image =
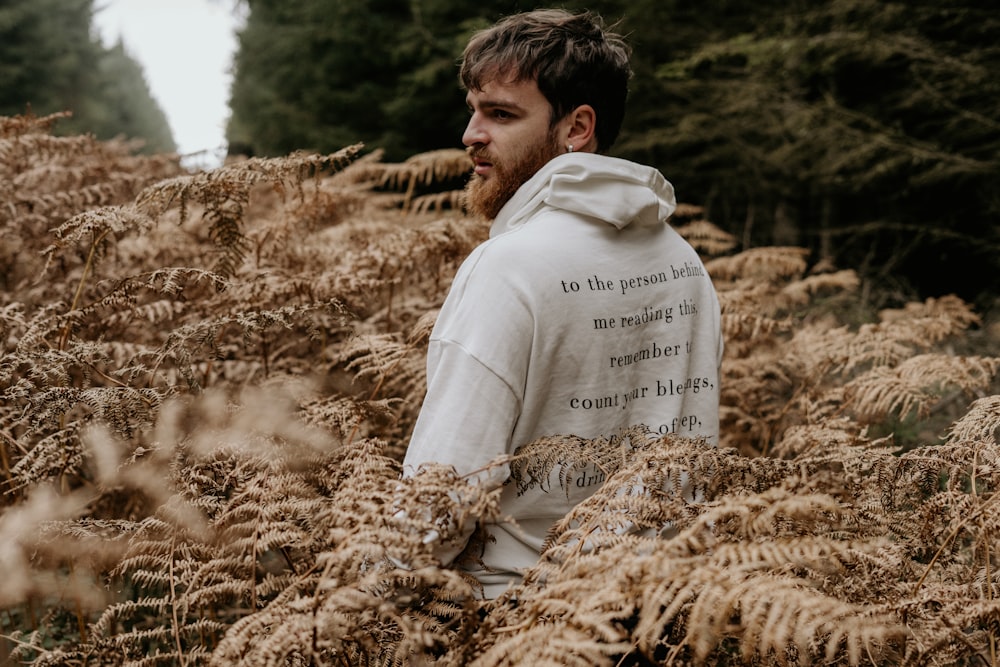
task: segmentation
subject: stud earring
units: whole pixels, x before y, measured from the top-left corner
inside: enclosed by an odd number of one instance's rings
[[[571,153],[573,152],[574,148],[572,144],[568,144],[567,149],[568,147],[568,152]]]

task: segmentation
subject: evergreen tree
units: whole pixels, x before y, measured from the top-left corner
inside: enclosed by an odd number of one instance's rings
[[[233,113],[227,134],[231,151],[270,155],[278,155],[301,149],[329,152],[362,139],[379,143],[385,127],[382,107],[398,75],[398,66],[393,62],[391,45],[407,15],[406,3],[401,0],[339,0],[335,2],[316,2],[309,0],[252,0],[246,28],[240,33],[231,103]]]
[[[93,101],[88,95],[97,85],[97,66],[100,56],[100,48],[91,38],[92,0],[9,0],[0,7],[0,114],[9,115],[24,113],[28,108],[40,115],[72,109],[76,117],[63,125],[69,131],[85,131],[84,121]]]
[[[403,159],[417,152],[458,145],[466,119],[464,95],[458,88],[458,57],[471,32],[518,8],[516,1],[492,0],[472,6],[452,0],[247,0],[249,19],[240,34],[231,100],[232,115],[227,130],[230,152],[273,156],[299,149],[331,151],[358,141],[386,150],[388,159]]]
[[[0,7],[0,115],[18,115],[28,111],[40,115],[70,110],[72,117],[58,124],[57,130],[66,133],[92,133],[102,139],[121,136],[146,139],[146,151],[173,151],[175,147],[165,115],[153,99],[142,75],[141,67],[119,45],[107,50],[92,35],[93,0],[6,0]]]
[[[1000,170],[1000,128],[995,111],[1000,108],[1000,15],[978,0],[922,0],[876,3],[865,0],[706,0],[695,5],[679,0],[564,0],[562,7],[597,11],[629,37],[635,70],[625,124],[614,154],[657,166],[673,181],[683,199],[706,205],[708,217],[741,235],[745,245],[793,244],[814,247],[816,258],[827,258],[884,283],[904,275],[922,294],[996,292],[1000,278],[982,278],[979,267],[997,267],[1000,202],[992,192]],[[240,37],[228,134],[232,151],[276,156],[297,149],[329,151],[357,141],[386,150],[388,159],[399,160],[424,150],[458,145],[466,117],[457,80],[457,61],[469,34],[506,14],[536,7],[522,2],[493,0],[472,5],[452,0],[248,0],[249,20]]]
[[[102,54],[99,65],[100,84],[96,94],[105,111],[93,119],[92,131],[101,139],[120,135],[144,139],[143,153],[173,152],[177,149],[165,114],[153,98],[140,65],[126,51],[121,41]]]
[[[632,133],[625,151],[668,166],[687,191],[702,192],[713,219],[742,227],[747,244],[791,243],[812,245],[818,253],[883,281],[902,274],[925,295],[958,291],[968,298],[996,289],[995,272],[981,269],[997,265],[999,206],[992,185],[1000,174],[1000,125],[996,120],[1000,90],[995,74],[1000,64],[1000,18],[975,1],[880,3],[846,0],[753,4],[754,29],[732,35],[714,34],[689,56],[662,63],[656,74],[669,102],[659,109],[646,105],[647,129]]]

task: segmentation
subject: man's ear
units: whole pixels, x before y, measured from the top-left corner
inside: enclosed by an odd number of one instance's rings
[[[598,146],[596,136],[596,111],[589,105],[584,104],[573,109],[564,119],[565,143],[568,151],[571,145],[573,152],[597,152]]]

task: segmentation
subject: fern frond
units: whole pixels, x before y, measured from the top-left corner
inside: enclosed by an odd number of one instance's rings
[[[738,278],[745,280],[759,280],[776,282],[802,276],[807,268],[806,259],[809,253],[809,249],[794,247],[762,247],[749,249],[732,256],[711,259],[705,263],[705,268],[714,280],[728,281]]]
[[[41,126],[37,125],[29,131],[5,136],[0,142],[0,163],[10,175],[23,173],[29,165],[58,162],[68,156],[86,156],[100,150],[100,144],[91,136],[83,135],[58,137],[41,130]]]
[[[413,199],[410,206],[411,211],[418,214],[423,213],[439,212],[446,210],[460,210],[464,203],[464,192],[460,190],[449,190],[442,192],[418,196]]]
[[[11,469],[10,490],[17,490],[57,479],[64,475],[72,477],[78,474],[82,469],[84,454],[79,437],[80,424],[73,420],[64,428],[39,438]],[[71,400],[52,408],[55,414],[61,414],[72,405]],[[38,419],[45,419],[47,414],[43,411]]]
[[[697,251],[709,257],[714,257],[728,253],[738,244],[735,236],[721,229],[707,220],[698,219],[676,227],[677,232]],[[675,217],[681,214],[675,212]]]
[[[599,629],[593,621],[584,625],[574,622],[573,618],[557,617],[553,619],[543,617],[513,637],[505,635],[472,663],[476,667],[511,667],[528,664],[549,667],[595,667],[602,666],[611,667],[617,663],[616,656],[626,653],[631,648],[620,627],[615,634],[614,626],[609,625]],[[603,629],[605,635],[618,635],[610,638],[596,638],[595,634]],[[499,628],[500,633],[507,628]]]
[[[791,304],[802,305],[810,303],[815,296],[826,292],[847,293],[853,292],[860,286],[860,279],[854,270],[843,270],[830,273],[821,273],[807,276],[786,285],[781,289],[782,296],[786,297]]]
[[[0,116],[0,138],[7,138],[36,133],[49,134],[54,124],[61,120],[72,116],[72,112],[62,111],[41,116],[37,116],[33,113],[11,116]]]
[[[417,185],[428,185],[434,182],[445,182],[461,178],[471,172],[472,166],[466,151],[457,149],[441,149],[417,154],[407,158],[405,162],[397,165],[383,165],[383,172],[380,185],[394,188],[398,190],[411,190]]]
[[[186,218],[189,202],[194,201],[206,207],[203,217],[209,221],[208,234],[221,252],[214,271],[228,277],[234,275],[250,245],[243,231],[243,220],[252,189],[258,184],[267,183],[280,190],[290,186],[298,189],[300,194],[303,180],[325,170],[337,170],[349,163],[361,151],[361,145],[354,145],[328,155],[312,155],[300,154],[279,158],[254,158],[215,170],[159,182],[143,191],[136,199],[136,207],[154,219],[158,218],[176,201],[180,208],[182,223]]]
[[[695,660],[702,661],[711,654],[727,623],[733,615],[738,615],[745,630],[740,640],[740,650],[744,661],[759,656],[783,665],[796,664],[818,658],[825,664],[845,663],[853,666],[864,664],[870,660],[891,658],[895,648],[908,633],[904,625],[891,614],[847,603],[814,592],[797,581],[778,577],[751,578],[734,586],[725,586],[718,596],[702,594],[692,608],[687,637],[693,646]]]
[[[894,414],[902,417],[914,412],[920,418],[925,417],[934,403],[940,400],[942,394],[950,390],[973,394],[987,388],[1000,368],[1000,357],[961,357],[939,354],[925,354],[909,357],[891,369],[880,365],[845,385],[847,405],[862,423],[870,423]]]
[[[417,347],[413,343],[398,341],[394,335],[384,334],[356,336],[343,343],[339,354],[332,360],[338,364],[343,364],[344,368],[354,373],[356,378],[365,382],[363,391],[366,399],[387,398],[401,400],[400,408],[415,413],[426,388],[426,353],[424,347]]]
[[[886,328],[892,329],[894,325],[901,327],[918,327],[916,334],[928,339],[928,343],[936,343],[950,335],[960,332],[972,325],[980,323],[981,319],[973,310],[971,305],[954,295],[947,295],[937,298],[929,298],[922,302],[909,302],[901,309],[885,309],[879,313],[880,320]]]
[[[995,599],[950,599],[946,596],[942,604],[942,596],[931,597],[920,600],[920,604],[907,604],[905,608],[915,618],[930,621],[924,640],[920,643],[912,642],[907,645],[907,652],[899,664],[906,667],[930,664],[968,664],[986,661],[995,653],[997,637],[1000,632],[1000,602]],[[928,614],[927,610],[936,606],[940,608],[939,613]]]
[[[1000,394],[981,398],[973,402],[966,414],[954,423],[949,430],[948,435],[949,442],[957,443],[970,442],[978,442],[986,444],[997,442],[997,430],[1000,426]]]
[[[458,479],[454,472],[441,468],[428,469],[407,480],[398,480],[398,465],[376,454],[377,443],[360,443],[364,451],[345,459],[337,477],[329,480],[333,494],[316,520],[324,526],[329,549],[318,555],[316,566],[321,575],[292,585],[303,594],[283,593],[256,615],[234,625],[215,653],[223,664],[251,661],[255,664],[280,664],[288,655],[327,660],[336,655],[351,663],[374,659],[380,663],[403,662],[438,653],[466,633],[476,610],[470,584],[457,573],[430,567],[435,561],[424,538],[429,530],[439,531],[446,540],[462,525],[465,516],[496,516],[496,494],[479,494],[473,486],[459,502],[454,493]],[[407,571],[398,570],[388,557],[410,564]],[[438,596],[448,604],[428,604]],[[260,634],[261,622],[270,630]]]

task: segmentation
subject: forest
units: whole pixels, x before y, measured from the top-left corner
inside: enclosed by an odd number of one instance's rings
[[[5,0],[0,6],[0,115],[12,116],[31,112],[40,115],[62,112],[71,113],[56,129],[62,133],[91,133],[101,139],[128,137],[137,143],[137,150],[149,152],[168,152],[176,149],[168,122],[158,103],[152,97],[141,67],[120,42],[106,48],[98,38],[92,24],[95,11],[94,0]]]
[[[453,61],[468,33],[518,4],[460,7],[457,2],[249,2],[234,81],[229,160],[214,170],[191,170],[174,151],[138,146],[137,135],[81,129],[79,112],[34,104],[0,114],[0,567],[0,662],[39,665],[907,665],[999,665],[1000,516],[993,506],[1000,477],[1000,327],[992,313],[997,211],[997,17],[977,3],[740,3],[608,2],[600,10],[629,24],[637,73],[620,155],[655,164],[677,185],[682,203],[669,222],[699,252],[720,296],[724,331],[720,444],[653,434],[640,423],[613,435],[615,446],[562,434],[528,444],[506,460],[516,484],[596,464],[606,477],[599,492],[551,530],[542,561],[509,593],[485,604],[459,570],[436,563],[424,535],[453,530],[467,511],[488,520],[499,515],[496,493],[454,494],[469,485],[443,466],[400,480],[400,463],[424,391],[427,338],[456,268],[488,231],[462,209],[461,187],[470,163],[456,142],[464,117]],[[349,57],[390,57],[395,66],[355,87]],[[317,133],[284,140],[253,129],[253,107],[275,128]],[[327,70],[296,66],[304,88],[282,92],[296,51]],[[351,108],[350,95],[383,103],[360,120],[332,115]],[[684,482],[698,487],[698,503],[675,492]],[[1,8],[0,32],[22,19]],[[392,33],[393,50],[363,49]],[[266,96],[240,107],[248,86]],[[624,517],[646,532],[616,532]],[[275,51],[256,59],[269,32]]]
[[[886,288],[868,298],[957,295],[990,309],[1000,286],[997,183],[1000,151],[1000,15],[990,3],[974,0],[908,0],[902,3],[867,0],[710,0],[694,3],[671,0],[564,0],[559,6],[597,11],[630,39],[634,74],[621,140],[612,149],[616,155],[660,168],[684,199],[703,205],[710,219],[738,237],[741,249],[768,244],[809,247],[813,258],[856,269],[870,282]],[[228,138],[231,153],[274,157],[299,149],[328,152],[359,141],[383,149],[392,161],[421,152],[457,146],[466,118],[462,92],[456,84],[456,60],[470,33],[509,12],[533,8],[535,3],[501,0],[470,3],[454,0],[244,0],[249,12],[236,57]]]

